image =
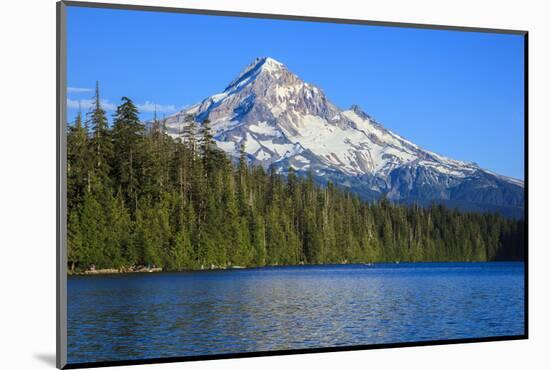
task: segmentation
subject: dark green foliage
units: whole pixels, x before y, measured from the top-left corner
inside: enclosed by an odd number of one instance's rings
[[[100,188],[110,184],[110,167],[113,156],[113,145],[110,131],[108,126],[108,122],[105,111],[101,107],[99,92],[99,85],[97,82],[94,99],[94,104],[92,109],[88,114],[88,121],[87,126],[91,126],[91,133],[89,153],[92,160],[90,166],[93,170],[95,174],[94,180],[91,180],[91,186],[97,186]]]
[[[155,266],[170,270],[295,264],[358,263],[390,261],[469,261],[522,260],[525,223],[491,214],[463,213],[436,205],[427,208],[395,205],[383,197],[378,203],[368,203],[330,183],[325,188],[315,184],[311,175],[304,179],[297,176],[291,168],[287,177],[248,164],[243,146],[237,164],[215,146],[208,120],[198,124],[189,116],[182,130],[182,139],[175,140],[166,134],[164,123],[155,119],[150,127],[146,127],[138,120],[138,111],[130,99],[123,98],[110,129],[96,90],[96,103],[89,114],[90,131],[83,127],[80,115],[68,131],[68,260],[70,270],[83,270],[90,267],[127,269],[136,266]]]
[[[81,112],[79,112],[74,124],[69,127],[69,131],[67,137],[67,177],[68,181],[67,196],[70,208],[82,203],[83,197],[85,192],[89,186],[89,177],[90,169],[89,155],[90,145],[87,131],[83,126]]]
[[[114,153],[111,166],[111,172],[114,182],[120,188],[116,190],[122,192],[125,200],[132,208],[133,213],[137,210],[137,206],[140,187],[141,170],[145,168],[144,158],[147,149],[144,144],[144,126],[140,123],[137,109],[130,99],[123,97],[122,99],[123,103],[117,108],[112,131],[112,140]]]

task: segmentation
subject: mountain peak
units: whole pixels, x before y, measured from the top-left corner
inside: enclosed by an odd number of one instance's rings
[[[276,70],[285,68],[284,64],[270,57],[257,57],[249,66],[249,67],[256,68],[260,68],[268,70]]]
[[[350,110],[356,113],[360,113],[363,112],[360,106],[356,104],[354,104],[350,106],[349,110]]]
[[[238,86],[240,86],[251,80],[255,77],[261,74],[267,73],[268,74],[279,72],[287,70],[284,64],[270,57],[257,57],[254,61],[247,66],[238,76],[235,80],[234,80],[226,87],[225,91],[227,91]]]
[[[354,104],[350,106],[349,110],[353,112],[358,116],[362,118],[367,120],[372,121],[372,117],[365,113],[359,105],[355,104]]]
[[[253,60],[223,92],[206,97],[203,101],[168,118],[166,124],[171,135],[180,137],[186,123],[185,116],[191,113],[199,123],[208,118],[217,147],[238,158],[242,143],[251,162],[284,173],[291,167],[301,174],[311,173],[321,181],[330,181],[374,201],[382,194],[395,201],[411,201],[428,204],[434,201],[448,201],[452,204],[471,204],[476,207],[482,203],[489,207],[523,207],[522,188],[521,183],[483,170],[476,165],[447,158],[425,150],[385,128],[356,105],[343,111],[330,101],[321,89],[302,80],[281,63],[271,57],[261,57]]]

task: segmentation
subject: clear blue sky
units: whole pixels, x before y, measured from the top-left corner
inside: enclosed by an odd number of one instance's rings
[[[474,161],[483,167],[505,175],[523,179],[524,98],[523,91],[523,36],[465,32],[240,18],[228,17],[68,7],[68,78],[69,118],[74,117],[79,100],[85,109],[96,80],[100,82],[101,94],[109,110],[123,95],[132,98],[143,111],[143,118],[149,118],[155,103],[167,114],[220,91],[257,56],[269,56],[280,61],[304,80],[319,86],[336,105],[344,109],[356,103],[386,127],[425,148],[455,159]]]

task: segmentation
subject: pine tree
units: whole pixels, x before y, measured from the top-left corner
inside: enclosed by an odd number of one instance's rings
[[[105,110],[101,106],[99,91],[99,83],[96,82],[95,94],[93,99],[94,101],[91,111],[89,113],[89,121],[91,125],[92,134],[91,143],[91,157],[93,160],[93,169],[96,180],[104,185],[110,184],[110,180],[109,176],[113,153],[113,147],[111,139],[111,133],[109,129]]]
[[[194,117],[191,115],[186,115],[184,119],[184,123],[180,130],[180,134],[191,153],[191,157],[193,161],[197,154],[196,125]]]
[[[72,244],[79,247],[78,254],[80,259],[77,261],[73,260],[70,262],[84,269],[94,266],[99,267],[110,267],[110,261],[107,261],[103,255],[103,251],[107,240],[108,227],[105,216],[104,209],[91,193],[85,193],[81,206],[78,219],[80,227],[77,230],[74,223],[69,224],[69,233],[73,233],[78,236],[79,243]]]
[[[205,174],[207,177],[214,171],[214,167],[216,163],[214,156],[215,144],[210,126],[210,121],[206,118],[201,125],[201,137],[200,146],[202,159],[204,164]]]
[[[116,154],[113,161],[113,172],[115,179],[124,195],[126,200],[132,207],[132,211],[135,212],[138,205],[138,194],[140,182],[140,177],[143,173],[139,170],[143,168],[143,155],[145,150],[143,138],[144,132],[144,125],[140,122],[137,108],[129,98],[122,97],[122,104],[118,106],[115,114],[112,134],[114,151]]]
[[[86,257],[84,253],[84,243],[81,231],[80,218],[79,220],[78,210],[73,209],[68,211],[67,232],[67,255],[68,265],[69,271],[74,272],[76,268],[82,264]]]
[[[90,167],[88,145],[88,138],[86,130],[83,126],[81,112],[80,109],[74,123],[68,127],[67,140],[67,191],[68,209],[71,210],[81,204],[85,192],[87,191],[89,178],[88,174]]]

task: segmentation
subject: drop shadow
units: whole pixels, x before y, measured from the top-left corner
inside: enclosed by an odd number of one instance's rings
[[[44,353],[40,354],[34,354],[34,357],[44,363],[53,367],[56,367],[56,355],[51,353]]]

